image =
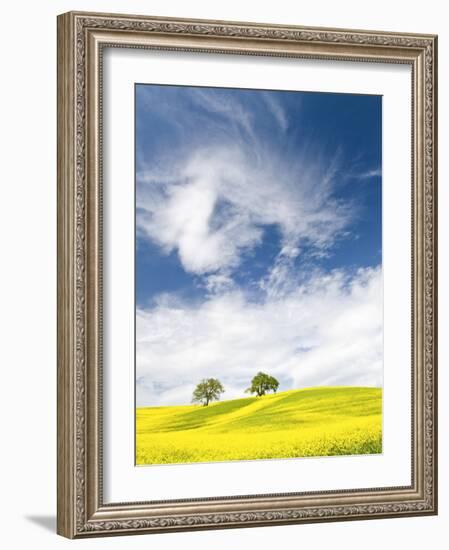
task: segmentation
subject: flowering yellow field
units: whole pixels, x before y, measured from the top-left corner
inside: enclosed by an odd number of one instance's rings
[[[141,465],[303,457],[382,453],[382,392],[381,388],[361,387],[315,387],[263,396],[217,402],[206,407],[199,405],[136,408],[136,464]]]

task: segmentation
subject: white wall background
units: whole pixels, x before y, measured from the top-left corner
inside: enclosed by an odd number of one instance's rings
[[[2,430],[0,460],[0,516],[2,520],[2,547],[64,548],[71,544],[84,549],[89,547],[142,548],[151,546],[160,550],[182,548],[271,548],[275,545],[321,548],[376,549],[397,543],[411,550],[425,547],[439,549],[449,534],[449,400],[445,394],[449,385],[449,339],[444,337],[449,328],[448,305],[449,255],[447,241],[449,218],[445,213],[449,205],[448,179],[449,171],[448,149],[449,41],[445,3],[436,0],[399,2],[381,0],[368,4],[354,0],[316,0],[312,2],[227,0],[220,3],[203,0],[153,0],[149,2],[109,0],[42,1],[34,3],[17,0],[2,6],[0,112],[1,163],[0,204],[1,265],[0,270],[0,414]],[[56,121],[56,14],[71,10],[84,10],[324,26],[439,33],[440,207],[440,420],[440,515],[436,517],[371,521],[100,539],[71,542],[55,535],[56,493]]]

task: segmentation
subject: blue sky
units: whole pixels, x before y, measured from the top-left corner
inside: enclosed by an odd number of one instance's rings
[[[280,378],[282,389],[322,383],[380,385],[382,377],[381,344],[381,248],[381,96],[147,85],[136,85],[136,293],[137,401],[139,405],[188,403],[194,386],[202,377],[218,376],[227,388],[224,398],[238,397],[247,385],[253,371],[266,370]],[[353,333],[345,347],[345,326],[360,332],[359,338]]]

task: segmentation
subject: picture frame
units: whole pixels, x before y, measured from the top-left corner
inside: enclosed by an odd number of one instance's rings
[[[58,411],[57,532],[68,538],[308,523],[316,522],[432,515],[437,512],[437,37],[433,35],[302,27],[297,26],[199,20],[78,12],[71,12],[58,16]],[[410,371],[410,449],[406,450],[410,460],[411,484],[344,489],[326,488],[321,490],[272,492],[262,485],[253,495],[218,494],[201,498],[152,498],[105,502],[105,448],[103,441],[107,410],[103,408],[105,364],[104,345],[105,302],[103,248],[107,227],[103,225],[105,159],[103,155],[103,54],[108,49],[144,52],[169,51],[175,56],[187,51],[208,56],[235,55],[241,59],[268,58],[273,63],[282,58],[326,61],[339,67],[338,63],[402,65],[410,69],[411,109],[410,226],[405,227],[411,242],[409,273],[411,284],[411,310],[407,311],[410,322],[410,355],[401,359]],[[405,222],[398,215],[397,226]]]

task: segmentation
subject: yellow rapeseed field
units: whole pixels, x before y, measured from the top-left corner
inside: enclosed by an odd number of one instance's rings
[[[381,388],[361,387],[317,387],[290,391],[270,395],[217,402],[206,407],[199,405],[136,408],[136,461],[138,465],[183,463],[341,455],[373,454],[382,452],[382,392]]]

